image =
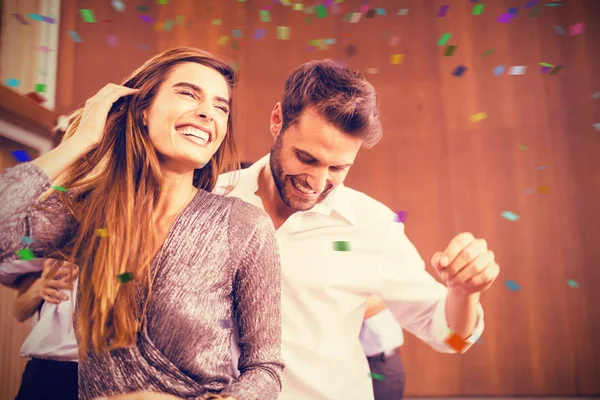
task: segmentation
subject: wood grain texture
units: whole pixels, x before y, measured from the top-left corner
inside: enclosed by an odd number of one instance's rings
[[[591,125],[600,121],[600,99],[592,99],[592,92],[599,92],[600,3],[595,0],[569,0],[556,7],[545,6],[550,0],[539,1],[539,16],[532,18],[524,0],[487,1],[482,16],[472,16],[473,3],[466,0],[372,0],[370,6],[387,10],[387,16],[363,17],[356,25],[341,21],[346,12],[359,12],[360,0],[342,2],[340,14],[321,19],[266,0],[198,2],[194,0],[173,0],[167,6],[148,1],[148,15],[161,25],[142,23],[132,2],[125,13],[116,13],[107,2],[93,5],[98,19],[113,18],[112,24],[84,24],[76,10],[91,5],[87,0],[72,1],[63,6],[63,22],[80,33],[85,42],[73,44],[61,33],[60,88],[58,102],[62,112],[74,108],[108,82],[117,82],[154,53],[174,46],[191,45],[230,57],[240,64],[241,79],[237,93],[236,134],[243,159],[253,161],[267,153],[273,141],[268,132],[269,112],[280,98],[285,78],[298,64],[312,59],[331,58],[345,62],[364,73],[379,91],[385,138],[373,150],[361,151],[346,183],[373,196],[395,209],[408,211],[407,232],[427,262],[435,251],[443,249],[454,235],[465,230],[487,239],[503,269],[497,283],[483,297],[487,325],[483,340],[462,356],[438,354],[408,335],[403,351],[407,370],[407,396],[600,395],[600,296],[599,285],[600,191],[600,135]],[[492,71],[498,66],[528,66],[525,76],[493,75]],[[458,45],[452,57],[443,57],[446,48],[435,46],[442,33],[453,33],[448,45]],[[514,5],[519,15],[508,24],[496,23],[496,18]],[[337,39],[325,49],[308,51],[310,39]],[[540,62],[566,66],[557,76],[540,72]],[[291,26],[291,40],[275,40],[277,25]],[[272,5],[270,23],[260,22],[259,9]],[[164,23],[183,15],[185,22],[164,32]],[[570,37],[569,26],[585,22],[584,33]],[[515,223],[499,217],[507,209],[522,217]],[[117,48],[105,45],[108,33],[120,36]],[[460,79],[450,74],[458,64],[468,67]],[[503,284],[507,280],[515,280],[522,288],[514,293]],[[440,5],[451,5],[445,18],[435,18]],[[404,61],[398,65],[389,64],[392,54],[404,54]],[[489,118],[473,123],[470,116],[485,111]],[[350,58],[343,50],[352,43],[359,52]],[[258,28],[266,30],[263,40],[253,39]],[[233,40],[232,29],[241,29],[244,37]],[[230,36],[227,45],[216,45],[221,35]],[[579,288],[569,288],[567,279],[577,280]],[[553,26],[561,26],[568,34],[558,35]],[[411,9],[406,15],[396,15],[401,8]],[[222,19],[222,26],[212,26],[213,19]],[[487,49],[496,49],[491,56],[482,56]],[[368,74],[369,68],[378,68],[378,74]],[[548,193],[539,193],[542,185],[548,186]],[[399,43],[389,44],[393,35]]]

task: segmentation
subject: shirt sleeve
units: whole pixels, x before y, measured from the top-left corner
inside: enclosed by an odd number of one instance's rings
[[[0,264],[0,284],[14,284],[20,277],[29,273],[40,272],[43,270],[43,265],[44,259],[35,259],[31,260],[18,260],[7,262]]]
[[[19,258],[18,250],[28,249],[25,253],[32,252],[35,257],[41,257],[64,244],[69,237],[72,228],[74,224],[74,218],[65,209],[57,195],[52,195],[42,202],[38,202],[39,197],[50,188],[51,183],[48,176],[33,163],[23,163],[7,170],[0,175],[0,219],[2,228],[0,232],[0,263],[15,260]]]
[[[359,337],[362,346],[365,353],[368,357],[383,353],[384,352],[395,349],[403,344],[403,333],[401,327],[396,319],[389,309],[385,309],[378,313],[363,321]]]
[[[403,328],[412,333],[437,351],[448,353],[458,352],[446,342],[451,332],[446,318],[445,307],[446,298],[448,291],[446,287],[434,279],[425,269],[425,264],[414,245],[409,241],[404,232],[404,225],[400,223],[395,223],[390,226],[389,233],[383,246],[383,263],[381,271],[383,275],[383,282],[380,295]],[[484,327],[482,306],[478,305],[479,316],[475,328],[469,338],[466,339],[462,352],[466,351],[480,336]]]
[[[281,269],[279,252],[273,224],[267,215],[259,209],[236,198],[236,204],[240,207],[230,216],[229,231],[231,246],[243,250],[237,273],[234,280],[233,294],[234,300],[234,314],[238,328],[240,355],[238,366],[240,375],[236,380],[221,391],[222,396],[229,395],[241,400],[276,400],[281,390],[281,373],[284,367],[281,356]]]

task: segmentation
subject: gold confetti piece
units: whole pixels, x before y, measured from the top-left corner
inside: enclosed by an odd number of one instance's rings
[[[391,56],[390,64],[397,65],[402,63],[404,56],[401,54],[395,54]]]
[[[222,20],[218,19],[213,19],[212,24],[216,26],[218,26],[222,25]]]
[[[482,120],[487,118],[488,117],[487,113],[483,112],[478,112],[480,113],[475,114],[470,117],[473,122]]]
[[[279,40],[289,40],[290,36],[290,27],[286,26],[277,26],[276,38]]]
[[[301,11],[304,10],[304,5],[301,3],[297,3],[293,4],[293,10],[297,11]]]
[[[542,185],[538,187],[538,192],[542,194],[545,194],[549,192],[549,187],[546,185]]]
[[[219,37],[217,44],[220,45],[224,45],[228,43],[229,39],[229,37],[225,35],[223,35]]]
[[[520,145],[517,147],[521,150],[526,150],[528,149],[527,146],[523,145]]]
[[[108,230],[105,228],[100,228],[98,229],[97,230],[97,235],[100,237],[108,237]]]

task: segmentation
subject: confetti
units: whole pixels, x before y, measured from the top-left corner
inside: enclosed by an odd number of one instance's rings
[[[362,15],[362,13],[353,13],[349,21],[351,23],[358,23]]]
[[[72,30],[68,31],[68,33],[71,38],[75,43],[79,43],[83,42],[83,40],[76,31],[71,31]]]
[[[592,94],[592,99],[599,99],[600,97],[600,92],[596,92]]]
[[[20,80],[14,78],[10,78],[5,81],[5,85],[9,87],[18,87],[20,84]]]
[[[485,4],[478,4],[474,5],[472,14],[475,15],[482,15],[482,12],[483,14]]]
[[[565,35],[565,33],[564,29],[560,26],[554,26],[555,32],[559,35]]]
[[[475,114],[470,117],[472,122],[480,121],[486,119],[487,119],[488,116],[486,112],[480,112],[476,114]]]
[[[92,10],[88,9],[80,9],[79,11],[82,18],[86,23],[93,23],[97,22],[97,21],[94,14]]]
[[[293,4],[293,10],[298,11],[302,11],[304,9],[304,5],[301,3],[297,3]]]
[[[98,229],[97,230],[97,236],[100,237],[108,237],[108,230],[105,228],[100,228]]]
[[[458,66],[453,70],[452,75],[456,77],[461,77],[467,70],[467,68],[466,67],[461,65],[462,66]]]
[[[265,29],[261,28],[257,28],[255,32],[254,38],[257,40],[258,40],[262,39],[265,35]]]
[[[549,189],[550,188],[546,185],[541,185],[540,187],[539,185],[538,191],[539,193],[544,194],[548,193]]]
[[[35,84],[34,91],[37,93],[45,93],[47,88],[47,86],[46,84],[42,84],[38,83],[39,84]]]
[[[115,11],[120,12],[124,12],[126,7],[125,3],[123,1],[119,0],[112,0],[111,3],[111,5]]]
[[[334,241],[333,243],[333,247],[334,251],[350,251],[350,242],[344,241]]]
[[[543,66],[541,69],[541,70],[542,73],[546,73],[550,72],[551,68],[552,67],[547,66]]]
[[[460,352],[465,348],[467,343],[466,343],[464,339],[459,336],[455,333],[451,333],[449,337],[446,338],[445,343],[447,344],[456,351]]]
[[[177,16],[176,17],[175,22],[177,25],[181,25],[183,24],[185,20],[185,16],[183,15],[179,15]]]
[[[173,27],[175,23],[174,22],[172,19],[167,19],[164,23],[164,31],[170,31]]]
[[[327,16],[327,10],[323,5],[320,5],[316,6],[316,12],[317,18],[326,18]]]
[[[384,16],[388,14],[386,12],[385,9],[381,8],[376,8],[375,10],[377,15],[379,15]]]
[[[533,189],[526,189],[525,188],[524,193],[528,195],[533,193]]]
[[[508,14],[513,15],[511,16],[516,16],[517,14],[517,7],[510,7],[508,10]]]
[[[242,31],[239,29],[233,29],[232,31],[232,35],[236,38],[241,38],[242,36]]]
[[[401,54],[395,54],[391,56],[390,63],[394,65],[397,65],[402,63],[404,56]]]
[[[344,52],[345,52],[347,56],[351,57],[357,54],[358,52],[357,46],[353,44],[349,44],[344,48]]]
[[[24,260],[31,260],[36,258],[32,250],[30,249],[21,249],[16,252],[19,257],[19,259]]]
[[[220,326],[225,329],[230,329],[232,326],[231,321],[227,319],[222,319],[224,320],[220,320],[219,323]]]
[[[410,10],[411,9],[400,9],[398,13],[398,15],[407,15]]]
[[[519,290],[520,288],[520,286],[515,282],[511,280],[507,280],[506,282],[505,280],[505,286],[507,286],[510,290],[515,291]]]
[[[557,65],[552,68],[549,73],[551,75],[555,75],[559,73],[564,67],[563,65]]]
[[[229,39],[229,37],[225,35],[221,35],[218,40],[217,43],[219,45],[224,45],[228,43]]]
[[[497,19],[496,22],[503,23],[508,23],[515,17],[512,15],[507,13],[503,13],[505,14],[501,14]]]
[[[42,52],[48,53],[53,51],[50,47],[46,46],[43,46],[43,45],[39,47],[39,50]]]
[[[146,12],[148,11],[148,7],[143,5],[138,5],[137,8],[138,11],[141,12]]]
[[[531,0],[531,1],[527,3],[524,7],[526,9],[528,9],[534,6],[539,0]]]
[[[13,150],[15,151],[11,151],[11,153],[14,159],[18,162],[27,162],[32,160],[28,153],[24,150]]]
[[[444,54],[444,56],[452,56],[454,53],[457,47],[456,45],[448,45]]]
[[[152,23],[155,21],[152,18],[146,15],[140,15],[139,18],[143,21],[148,23]]]
[[[569,279],[568,281],[567,279],[567,284],[572,288],[577,288],[579,287],[577,282],[575,280]]]
[[[380,374],[374,373],[369,373],[368,376],[369,377],[373,379],[380,380],[384,380],[385,378],[385,376]]]
[[[266,10],[260,10],[260,16],[261,22],[270,22],[270,11]]]
[[[156,0],[157,5],[158,4],[165,5],[169,3],[169,0]]]
[[[37,21],[52,23],[56,23],[56,20],[53,18],[45,16],[40,14],[31,13],[27,15],[32,19],[32,20]]]
[[[391,46],[395,46],[398,45],[401,39],[400,37],[393,35],[389,38],[388,44]]]
[[[23,25],[29,25],[29,23],[24,16],[19,13],[14,13],[12,14],[15,19]]]
[[[406,220],[408,215],[407,211],[398,211],[395,216],[394,222],[396,222],[405,223]]]
[[[286,26],[277,26],[276,37],[279,40],[289,40],[290,36],[290,27]]]
[[[133,280],[133,274],[130,272],[127,272],[117,275],[117,280],[118,278],[119,282],[124,284],[129,282]]]
[[[444,33],[441,37],[437,43],[437,46],[445,46],[452,36],[452,34],[448,33]]]
[[[517,147],[521,150],[526,150],[528,149],[527,146],[523,145],[520,145]]]
[[[499,65],[494,68],[493,73],[494,76],[498,76],[503,74],[505,70],[505,66],[503,65]]]
[[[376,14],[376,10],[372,9],[371,9],[366,12],[366,18],[374,18],[374,17]]]
[[[115,35],[108,35],[106,39],[106,44],[108,44],[110,46],[117,46],[119,43],[119,38]]]
[[[440,18],[446,16],[447,13],[450,6],[448,5],[442,5],[439,10],[436,16],[436,17]]]
[[[51,186],[51,188],[62,192],[66,192],[69,190],[65,188],[60,186]]]
[[[598,131],[600,131],[600,123],[597,123],[593,124],[593,127]]]
[[[583,33],[585,25],[584,23],[579,23],[570,27],[569,35],[572,36],[574,36]]]
[[[536,5],[532,10],[528,16],[529,18],[533,18],[538,16],[541,10],[541,6],[540,5]]]
[[[508,220],[512,221],[516,221],[520,219],[520,217],[512,212],[510,211],[505,211],[501,213],[501,216]]]
[[[494,53],[495,49],[489,49],[485,51],[485,52],[481,55],[485,57],[489,56]]]
[[[511,75],[524,75],[526,72],[527,67],[525,66],[510,66],[508,74]]]
[[[33,244],[34,240],[32,237],[29,236],[25,236],[21,238],[21,242],[27,245]]]

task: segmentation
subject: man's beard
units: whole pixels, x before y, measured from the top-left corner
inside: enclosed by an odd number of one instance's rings
[[[282,167],[281,156],[282,145],[281,140],[281,135],[276,140],[271,150],[270,157],[270,166],[273,179],[279,195],[285,205],[290,208],[300,211],[305,211],[311,209],[318,203],[325,199],[333,187],[329,187],[314,200],[309,200],[296,196],[292,193],[290,188],[291,182],[286,187],[286,177]],[[287,181],[291,181],[288,178]]]

